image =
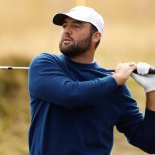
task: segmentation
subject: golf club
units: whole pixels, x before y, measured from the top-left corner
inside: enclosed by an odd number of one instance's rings
[[[0,66],[0,69],[15,70],[27,70],[30,68],[28,67],[23,67],[9,66]],[[149,73],[147,74],[155,74],[155,69],[149,69]],[[111,72],[115,72],[115,70],[113,69],[108,70]],[[134,73],[137,73],[137,70],[134,70]]]
[[[28,70],[30,68],[28,67],[21,67],[9,66],[0,66],[0,69],[6,69],[11,70],[15,69],[24,70]]]
[[[149,69],[148,75],[149,74],[155,74],[155,69]],[[108,71],[112,72],[116,72],[115,71],[114,69],[112,69]],[[132,71],[137,74],[138,74],[137,71],[137,70]]]

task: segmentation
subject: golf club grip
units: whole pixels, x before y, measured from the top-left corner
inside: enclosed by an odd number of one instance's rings
[[[149,74],[155,74],[155,69],[149,69],[148,75]],[[137,74],[137,70],[132,71]]]
[[[148,75],[149,74],[155,74],[155,69],[149,69]],[[111,72],[115,72],[115,70],[113,68],[112,70],[108,70]],[[137,74],[137,70],[132,71]]]

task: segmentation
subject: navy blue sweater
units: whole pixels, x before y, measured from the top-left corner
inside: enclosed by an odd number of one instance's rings
[[[113,129],[115,125],[120,132],[124,133],[130,143],[135,146],[149,153],[155,153],[155,112],[146,109],[145,113],[145,117],[140,113],[135,100],[131,98],[130,93],[125,85],[118,87],[116,82],[109,71],[100,67],[97,63],[87,64],[82,64],[71,61],[71,60],[63,55],[58,55],[43,53],[33,59],[33,60],[30,66],[29,77],[29,88],[31,112],[31,123],[29,131],[29,143],[30,155],[109,155],[111,151],[113,143]]]

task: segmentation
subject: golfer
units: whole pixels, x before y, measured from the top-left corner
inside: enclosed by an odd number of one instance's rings
[[[29,77],[29,88],[31,112],[31,122],[29,132],[29,147],[30,155],[110,155],[113,144],[113,130],[116,125],[119,132],[123,133],[127,138],[129,143],[141,149],[146,152],[151,154],[155,153],[155,75],[147,74],[151,66],[145,63],[135,63],[131,62],[120,64],[117,66],[113,74],[106,69],[99,66],[95,60],[94,57],[96,49],[100,42],[104,26],[104,22],[102,16],[93,9],[88,7],[78,6],[65,13],[58,13],[53,18],[53,23],[62,27],[62,31],[59,46],[61,53],[60,55],[43,53],[34,58],[30,64]],[[146,108],[144,116],[140,113],[136,101],[132,98],[128,89],[125,84],[130,75],[143,87],[146,93]],[[139,74],[132,73],[136,68]]]

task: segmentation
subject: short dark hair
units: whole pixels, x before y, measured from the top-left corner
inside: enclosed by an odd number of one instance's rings
[[[91,26],[90,31],[92,35],[96,32],[98,31],[96,27],[95,26],[91,24]],[[100,42],[100,39],[95,45],[95,50],[97,48]]]

